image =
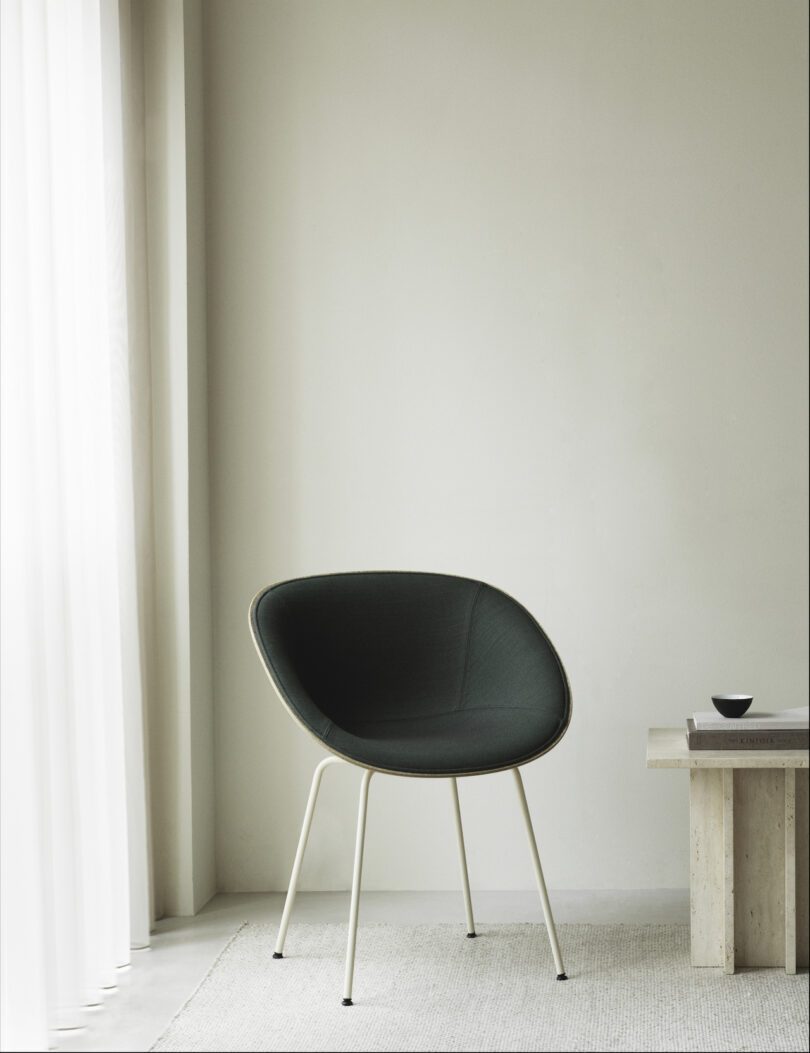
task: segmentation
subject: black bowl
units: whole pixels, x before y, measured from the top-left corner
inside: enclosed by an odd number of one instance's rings
[[[712,699],[714,706],[722,716],[729,718],[738,718],[743,716],[750,706],[753,700],[753,696],[741,695],[713,695]]]

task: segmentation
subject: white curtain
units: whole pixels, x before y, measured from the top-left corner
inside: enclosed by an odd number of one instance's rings
[[[145,558],[137,464],[148,463],[148,427],[133,419],[133,405],[143,412],[142,363],[130,337],[137,329],[127,277],[133,266],[132,231],[139,226],[125,164],[126,77],[123,86],[118,4],[112,0],[0,0],[2,238],[0,323],[1,447],[0,451],[2,706],[2,864],[0,937],[3,1049],[46,1049],[51,1029],[82,1026],[83,1007],[100,1004],[131,957],[129,948],[148,944],[150,920],[143,719],[144,617],[138,586]]]

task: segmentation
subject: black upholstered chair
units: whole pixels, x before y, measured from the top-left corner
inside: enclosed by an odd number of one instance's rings
[[[280,959],[323,770],[331,763],[346,761],[364,769],[360,795],[343,1004],[350,1006],[369,781],[375,772],[405,776],[446,778],[450,780],[459,848],[468,937],[475,937],[456,778],[511,769],[516,783],[558,979],[566,979],[519,767],[543,755],[560,740],[570,721],[571,701],[566,673],[552,643],[528,611],[508,595],[479,581],[440,574],[401,572],[363,572],[316,576],[281,582],[259,592],[250,608],[250,622],[254,641],[276,693],[295,720],[331,753],[316,767],[274,954]]]

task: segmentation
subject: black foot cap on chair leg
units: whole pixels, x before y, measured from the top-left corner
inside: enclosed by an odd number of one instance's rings
[[[281,959],[283,958],[283,954],[279,952],[274,952],[272,957],[274,958],[272,959]]]
[[[556,978],[559,981],[563,981],[568,979],[567,975],[563,972],[563,973],[558,974]]]
[[[476,938],[477,934],[475,932],[471,932],[466,934],[467,938],[469,939]]]
[[[345,1006],[351,1006],[354,1004],[351,998],[344,998],[342,1001],[342,1005]]]

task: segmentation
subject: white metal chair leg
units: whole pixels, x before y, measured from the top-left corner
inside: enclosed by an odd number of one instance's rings
[[[461,874],[467,925],[467,937],[473,939],[476,935],[472,907],[469,883],[465,848],[458,793],[457,780],[454,776],[450,778],[453,802],[460,863]]]
[[[344,763],[340,757],[331,756],[326,758],[317,765],[313,777],[309,796],[292,871],[273,958],[278,959],[283,957],[283,948],[290,917],[296,894],[298,881],[308,839],[322,776],[325,769],[328,765],[335,763]]]
[[[352,1006],[352,990],[359,903],[368,797],[369,784],[374,771],[368,768],[364,773],[361,784],[356,839],[352,890],[345,972],[343,1006]]]
[[[557,972],[557,980],[567,980],[559,948],[556,931],[541,865],[534,833],[521,775],[518,768],[512,769],[526,825],[532,859],[543,911]]]

